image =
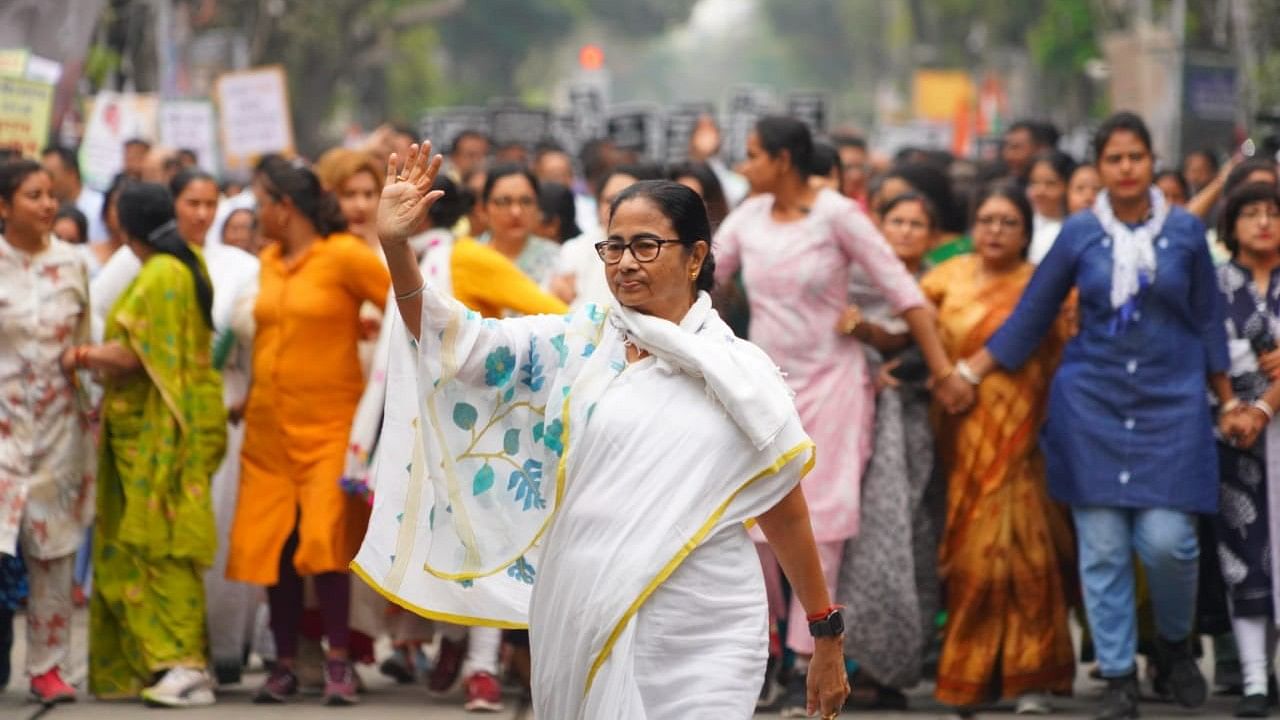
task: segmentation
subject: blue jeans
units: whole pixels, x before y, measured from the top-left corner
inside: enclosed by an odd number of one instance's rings
[[[1101,673],[1105,677],[1119,677],[1134,671],[1137,638],[1133,564],[1132,558],[1135,551],[1146,570],[1158,634],[1167,641],[1181,641],[1191,634],[1198,582],[1199,546],[1194,515],[1174,510],[1073,506],[1078,541],[1080,570],[1086,608]]]

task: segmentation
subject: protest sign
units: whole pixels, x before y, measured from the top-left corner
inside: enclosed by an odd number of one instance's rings
[[[731,166],[746,158],[746,142],[757,121],[773,109],[772,94],[769,88],[757,85],[741,85],[734,88],[730,93],[726,108],[725,126],[721,129],[724,139],[722,155]]]
[[[638,159],[655,160],[660,159],[660,147],[663,137],[664,129],[659,112],[653,106],[641,104],[629,104],[614,107],[610,112],[607,127],[607,136],[619,150],[637,153]]]
[[[187,149],[195,152],[200,167],[205,171],[217,174],[218,160],[216,138],[216,117],[212,104],[206,101],[163,101],[160,105],[158,115],[159,140],[163,146],[177,150]]]
[[[125,94],[101,91],[86,108],[89,119],[80,149],[80,164],[82,177],[85,183],[98,190],[105,190],[123,167],[123,142],[133,138],[140,138],[149,141],[156,141],[156,115],[158,103],[155,96],[146,94]]]
[[[47,84],[14,77],[0,77],[0,147],[15,148],[28,157],[35,157],[47,143],[53,95],[53,86]]]
[[[493,106],[490,111],[490,123],[492,139],[496,147],[517,144],[531,149],[537,142],[550,136],[551,122],[551,113],[545,109],[529,107],[507,101]]]
[[[820,91],[796,91],[788,94],[786,104],[786,111],[788,115],[805,123],[814,134],[826,134],[830,119],[830,102],[828,93]]]
[[[483,107],[465,106],[443,107],[430,109],[419,124],[421,133],[432,142],[438,152],[448,153],[456,137],[465,130],[475,130],[488,135],[490,131],[489,111]]]
[[[224,74],[216,80],[215,91],[219,112],[219,132],[225,169],[233,171],[248,169],[260,156],[271,153],[293,154],[295,150],[286,79],[283,68],[279,66],[268,66],[249,70]]]
[[[668,110],[666,114],[664,144],[666,162],[681,162],[688,159],[691,139],[699,121],[704,115],[715,116],[714,104],[709,103],[684,103]]]

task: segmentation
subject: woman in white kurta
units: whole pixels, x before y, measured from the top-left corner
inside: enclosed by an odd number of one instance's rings
[[[73,700],[76,693],[59,675],[68,660],[72,613],[72,581],[75,553],[95,507],[90,462],[95,456],[84,400],[70,373],[74,345],[89,340],[88,279],[83,257],[73,247],[50,235],[58,203],[51,194],[51,177],[36,163],[22,160],[0,168],[0,324],[0,554],[15,556],[20,543],[30,575],[31,592],[27,618],[27,668],[34,697],[45,702]]]
[[[389,398],[371,530],[356,561],[357,572],[391,598],[430,617],[507,627],[530,626],[535,713],[545,718],[746,718],[752,716],[766,661],[766,608],[763,582],[744,523],[757,518],[806,609],[825,623],[834,611],[825,587],[799,480],[812,462],[813,450],[777,368],[757,347],[736,338],[711,308],[707,290],[714,272],[705,207],[693,191],[665,180],[636,184],[615,199],[608,237],[598,248],[616,302],[605,308],[590,306],[570,316],[536,316],[503,321],[483,320],[424,282],[407,243],[440,193],[429,192],[441,158],[427,159],[428,148],[413,148],[404,175],[389,172],[379,211],[379,225],[404,323],[418,339],[416,374],[392,363]],[[809,678],[809,707],[835,718],[848,689],[838,640],[820,638]],[[416,399],[416,409],[395,402],[406,395]]]

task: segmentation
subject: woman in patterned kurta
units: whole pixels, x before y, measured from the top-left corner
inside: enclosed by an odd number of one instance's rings
[[[89,687],[96,696],[108,698],[141,696],[149,703],[171,706],[210,705],[214,700],[207,664],[203,571],[212,563],[217,542],[209,482],[225,451],[226,417],[219,374],[212,368],[212,289],[202,258],[178,235],[169,192],[159,185],[141,183],[123,190],[118,205],[121,222],[143,267],[107,316],[103,345],[77,347],[74,364],[104,377],[97,519],[93,543],[95,580],[91,597]]]
[[[1279,468],[1273,463],[1280,451],[1280,433],[1270,420],[1275,408],[1280,406],[1280,383],[1275,382],[1277,340],[1280,336],[1280,196],[1272,184],[1251,184],[1233,192],[1227,201],[1219,235],[1232,253],[1232,260],[1218,269],[1219,286],[1225,299],[1232,387],[1242,402],[1255,403],[1246,410],[1257,442],[1217,442],[1221,475],[1220,513],[1214,516],[1214,532],[1221,573],[1228,587],[1233,628],[1239,650],[1245,685],[1237,716],[1266,716],[1270,659],[1266,645],[1278,598],[1276,565],[1280,519]]]
[[[240,491],[232,529],[227,574],[233,580],[267,586],[279,664],[256,698],[263,702],[278,702],[298,691],[294,668],[303,603],[303,576],[313,576],[329,646],[325,680],[326,700],[332,704],[355,703],[355,673],[348,658],[350,590],[348,566],[357,551],[369,516],[366,503],[345,493],[340,486],[352,420],[365,385],[356,349],[361,329],[357,313],[365,301],[383,307],[391,281],[383,262],[363,241],[342,231],[346,224],[332,195],[324,191],[315,175],[280,158],[269,158],[261,165],[253,183],[263,235],[277,242],[261,253],[260,289],[254,313],[253,382],[246,408]]]
[[[29,569],[32,590],[27,623],[27,668],[33,693],[43,701],[74,699],[74,691],[61,679],[60,668],[66,664],[70,638],[72,577],[76,549],[93,512],[91,462],[93,446],[82,397],[61,361],[75,343],[88,340],[88,283],[85,265],[73,247],[49,235],[57,205],[51,193],[51,178],[34,162],[17,162],[0,169],[0,217],[5,221],[0,241],[0,556],[12,563],[20,541]],[[0,599],[10,590],[0,575]],[[0,608],[0,622],[13,619]]]
[[[948,376],[947,361],[917,283],[856,204],[833,191],[809,189],[806,170],[813,143],[805,125],[786,118],[765,118],[748,138],[749,159],[743,170],[759,195],[745,202],[725,219],[715,239],[717,281],[726,284],[741,267],[751,309],[750,335],[786,373],[802,422],[821,450],[814,470],[803,483],[829,589],[834,594],[845,541],[857,533],[861,476],[871,451],[875,392],[859,341],[836,330],[847,303],[851,267],[859,265],[880,289],[895,313],[903,314],[935,374]],[[803,657],[813,651],[803,612],[792,602],[788,646]],[[802,706],[804,673],[797,673],[784,698],[784,710]],[[945,404],[956,402],[947,385]]]

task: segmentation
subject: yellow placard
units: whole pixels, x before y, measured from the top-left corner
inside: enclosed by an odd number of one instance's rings
[[[30,53],[25,49],[16,48],[12,49],[0,49],[0,76],[7,77],[25,77],[27,64]]]
[[[917,119],[941,121],[950,121],[954,119],[961,108],[969,107],[974,101],[976,90],[971,76],[967,71],[958,70],[922,69],[915,72],[913,79],[913,111]]]
[[[35,157],[47,143],[53,97],[53,86],[19,78],[0,76],[0,147],[17,148],[25,157]]]

